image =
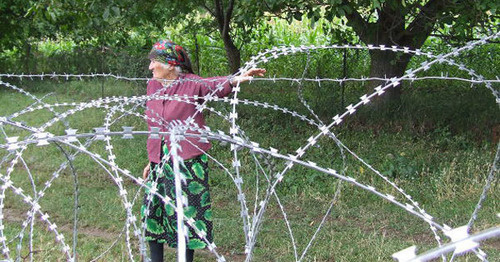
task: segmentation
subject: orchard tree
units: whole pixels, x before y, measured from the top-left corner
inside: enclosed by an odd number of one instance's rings
[[[193,1],[200,6],[211,15],[214,20],[217,29],[223,42],[230,70],[233,73],[239,69],[241,61],[241,56],[240,49],[235,45],[234,38],[232,30],[232,21],[235,13],[239,10],[239,6],[237,6],[239,2],[238,0],[209,0],[207,1]]]
[[[453,39],[464,41],[474,36],[474,27],[493,25],[493,21],[499,19],[496,15],[497,1],[493,0],[360,0],[353,1],[343,0],[266,0],[268,9],[272,12],[288,15],[289,18],[300,17],[305,13],[314,18],[324,17],[330,21],[334,21],[334,17],[345,18],[348,24],[364,44],[409,47],[413,49],[421,48],[429,36],[444,28],[450,28],[449,33],[453,35]],[[370,77],[398,77],[403,75],[413,54],[395,53],[390,51],[370,50]],[[401,94],[401,86],[388,90],[386,96],[388,101],[398,101]]]
[[[211,28],[204,29],[209,32],[213,29],[217,31],[224,45],[229,68],[232,73],[236,72],[239,68],[241,64],[241,49],[243,44],[249,39],[253,27],[258,24],[258,20],[264,18],[263,5],[263,1],[245,0],[175,0],[170,3],[169,8],[165,8],[166,14],[171,20],[169,21],[175,21],[174,18],[181,19],[185,19],[186,14],[193,14],[199,11],[206,13],[212,18],[212,23],[208,24]],[[238,47],[236,40],[241,43]]]
[[[145,1],[125,0],[118,1],[112,0],[96,0],[92,1],[70,0],[44,0],[36,1],[14,0],[6,0],[0,4],[0,10],[2,14],[0,18],[0,46],[5,50],[16,46],[21,50],[26,49],[26,58],[30,57],[31,43],[45,39],[56,38],[61,36],[67,39],[71,39],[78,43],[91,43],[100,46],[104,50],[109,47],[126,46],[131,32],[140,32],[147,40],[144,44],[149,47],[154,37],[163,31],[165,27],[185,22],[186,18],[199,14],[204,17],[199,24],[187,26],[189,30],[196,30],[196,33],[210,33],[216,31],[223,41],[229,66],[231,72],[235,72],[240,67],[241,59],[240,55],[241,45],[237,46],[235,39],[241,44],[249,36],[245,32],[250,31],[255,21],[261,14],[249,1],[241,0],[174,0],[170,1],[150,0]],[[208,19],[212,23],[205,23]]]

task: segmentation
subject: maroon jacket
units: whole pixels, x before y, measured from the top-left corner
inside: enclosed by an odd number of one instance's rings
[[[231,93],[232,87],[227,77],[222,77],[202,78],[193,74],[182,74],[179,78],[180,82],[164,88],[160,82],[154,80],[148,81],[147,91],[147,95],[173,96],[176,94],[181,97],[185,95],[192,97],[196,95],[202,97],[213,92],[221,85],[222,89],[214,93],[215,96],[222,97],[226,96]],[[148,121],[148,131],[153,127],[159,127],[161,131],[167,131],[166,126],[173,120],[178,120],[185,121],[189,116],[194,116],[194,122],[202,129],[205,125],[205,121],[203,115],[199,111],[196,115],[196,105],[194,104],[171,100],[150,100],[146,102],[146,114],[149,118]],[[187,137],[190,142],[184,141],[180,141],[181,151],[179,154],[184,160],[193,158],[203,153],[212,147],[210,143],[201,143],[199,138]],[[147,143],[148,157],[150,162],[159,163],[160,161],[161,139],[152,139],[148,137]],[[168,134],[164,139],[170,151],[170,142]],[[197,102],[202,103],[204,98],[200,98]],[[150,118],[154,118],[157,122],[152,122]],[[191,97],[190,101],[195,102]],[[196,145],[199,149],[192,145]],[[191,79],[195,81],[188,81]]]

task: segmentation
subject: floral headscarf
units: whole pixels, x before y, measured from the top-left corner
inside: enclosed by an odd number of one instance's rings
[[[149,59],[163,63],[168,64],[175,66],[180,66],[183,70],[193,74],[193,72],[190,61],[187,53],[184,48],[169,40],[160,40],[154,44],[152,49],[149,54]]]

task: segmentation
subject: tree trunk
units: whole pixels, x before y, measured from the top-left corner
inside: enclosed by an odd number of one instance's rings
[[[377,22],[366,20],[356,8],[358,6],[347,0],[343,0],[341,4],[351,7],[351,11],[346,13],[346,17],[348,21],[348,25],[352,27],[361,40],[366,44],[391,46],[395,45],[403,47],[409,47],[412,49],[420,48],[432,31],[435,23],[443,11],[446,10],[448,1],[442,0],[429,0],[423,5],[418,7],[419,11],[409,23],[408,18],[408,13],[402,1],[387,1],[379,9],[375,10],[378,16]],[[376,50],[369,50],[371,60],[370,69],[370,77],[380,77],[384,78],[399,77],[403,75],[411,58],[411,55],[399,52]],[[390,101],[392,105],[399,103],[402,90],[402,86],[400,85],[395,87],[391,87],[379,98],[374,101],[375,105],[385,104]],[[385,84],[385,81],[373,81],[367,86],[371,88]]]
[[[240,66],[240,51],[234,44],[232,40],[230,35],[231,29],[230,24],[233,13],[234,6],[235,4],[235,0],[231,0],[227,2],[226,8],[224,8],[223,1],[219,0],[214,0],[215,9],[212,13],[218,24],[220,34],[224,44],[229,66],[231,73],[236,73]]]
[[[411,57],[409,54],[397,53],[390,51],[370,50],[370,56],[371,60],[370,67],[370,77],[390,78],[403,76]],[[390,103],[395,105],[399,104],[402,91],[402,82],[397,86],[386,89],[385,93],[375,100],[374,103],[376,107],[385,107]],[[378,80],[376,81],[371,81],[368,87],[368,92],[373,92],[373,88],[380,85],[383,87],[391,82]]]
[[[30,64],[31,48],[31,44],[27,41],[25,44],[25,50],[24,65],[24,69],[25,73],[30,73]]]
[[[223,37],[224,46],[225,46],[226,55],[228,59],[229,66],[231,73],[236,73],[240,67],[241,63],[240,51],[234,44],[229,35],[225,36],[221,36]]]

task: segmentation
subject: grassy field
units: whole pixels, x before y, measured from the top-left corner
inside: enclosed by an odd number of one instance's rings
[[[349,119],[340,127],[332,130],[347,147],[402,188],[441,224],[458,227],[466,224],[477,203],[493,160],[496,146],[491,140],[493,127],[498,125],[498,109],[492,96],[482,88],[459,87],[447,92],[447,82],[434,87],[423,90],[416,88],[406,92],[398,111],[388,116],[380,115],[369,107]],[[396,206],[350,184],[342,183],[341,193],[317,238],[305,256],[303,261],[392,261],[391,254],[416,244],[422,252],[437,245],[426,223]],[[105,251],[119,238],[118,242],[102,257],[102,261],[128,261],[123,232],[126,216],[116,185],[107,173],[88,156],[80,155],[74,161],[79,188],[78,223],[78,257],[80,261],[90,261]],[[323,218],[339,185],[337,179],[297,165],[289,171],[277,189],[277,193],[289,220],[299,258]],[[268,109],[239,105],[239,124],[249,138],[264,147],[275,147],[282,153],[292,153],[307,142],[307,138],[319,131],[297,118]],[[244,238],[236,188],[228,175],[212,160],[211,185],[215,222],[215,244],[228,261],[244,261]],[[38,97],[50,94],[43,101],[49,103],[90,101],[105,96],[128,96],[145,94],[144,83],[128,83],[111,80],[87,81],[24,81],[17,84]],[[266,211],[254,255],[254,261],[294,261],[294,250],[277,199],[272,199]],[[373,186],[382,192],[392,194],[405,203],[397,191],[348,153],[343,161],[340,150],[331,139],[321,139],[317,146],[308,151],[304,158],[321,166],[341,170],[358,181]],[[66,169],[52,184],[40,203],[43,211],[49,213],[71,247],[74,210],[74,175]],[[30,195],[34,186],[39,190],[65,159],[57,145],[40,147],[30,146],[23,156],[33,175],[33,186],[25,168],[19,163],[12,175],[12,181]],[[297,86],[289,83],[256,83],[244,87],[241,97],[286,107],[308,115],[297,99]],[[118,165],[131,171],[133,175],[139,177],[146,162],[145,137],[136,137],[132,140],[112,139]],[[323,121],[327,122],[341,110],[337,86],[325,87],[305,86],[305,96]],[[35,261],[52,261],[65,260],[53,235],[38,219],[34,226],[33,240]],[[257,184],[260,197],[266,184],[256,169],[252,153],[243,150],[239,152],[243,167],[241,171],[250,211],[253,211]],[[9,240],[18,233],[29,206],[9,190],[6,194],[4,213],[5,234]],[[499,192],[495,183],[490,191],[472,231],[476,232],[498,225]],[[0,116],[6,116],[21,110],[34,102],[25,96],[2,86],[0,90]],[[71,127],[85,133],[104,123],[105,110],[89,109],[67,119]],[[38,126],[53,118],[53,113],[42,110],[16,117],[31,126]],[[228,147],[215,143],[210,154],[227,167],[231,167],[232,153]],[[130,198],[137,196],[133,209],[138,216],[143,192],[129,178],[123,181]],[[121,126],[134,126],[136,131],[147,128],[143,120],[128,115],[115,123],[112,129],[121,130]],[[498,239],[484,242],[482,249],[488,253],[490,261],[500,261],[500,243]],[[206,119],[212,130],[229,130],[229,125],[211,112]],[[88,148],[93,152],[106,156],[104,141],[97,141]],[[358,97],[363,88],[351,87],[346,98],[346,105]],[[4,125],[7,136],[27,136],[28,132]],[[196,253],[195,261],[215,261],[212,254],[202,251]],[[65,125],[57,124],[47,130],[55,134],[64,134]],[[229,104],[213,103],[212,107],[227,113],[230,109]],[[140,261],[137,239],[132,239],[135,258]],[[273,164],[277,172],[286,165],[283,161],[275,160]],[[27,259],[27,235],[24,236],[22,257]],[[462,256],[457,261],[478,261],[473,255]],[[174,259],[176,250],[169,250],[167,262]],[[18,239],[9,244],[10,250],[15,250]],[[5,174],[8,164],[0,167],[0,173]],[[62,146],[68,152],[75,152],[70,147]],[[0,151],[3,158],[8,152]],[[6,143],[2,135],[0,144]]]

